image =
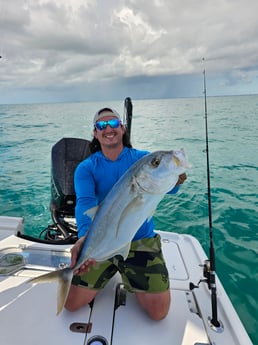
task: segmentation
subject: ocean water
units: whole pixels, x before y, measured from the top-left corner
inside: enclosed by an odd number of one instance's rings
[[[217,273],[223,284],[254,344],[258,344],[258,242],[257,238],[258,228],[258,156],[257,152],[258,114],[258,95],[250,96],[208,97],[208,118],[213,230],[216,253],[216,263]],[[123,114],[123,101],[115,102],[18,105],[0,105],[0,214],[8,216],[23,216],[25,220],[25,232],[36,237],[48,224],[52,224],[49,208],[50,196],[50,162],[52,146],[63,137],[92,138],[92,119],[94,112],[104,106],[112,106]],[[208,254],[209,238],[205,141],[204,104],[203,98],[186,99],[147,100],[133,100],[134,111],[132,127],[132,142],[134,147],[152,151],[160,149],[177,149],[183,147],[187,153],[191,166],[188,172],[188,178],[176,196],[165,196],[155,213],[156,229],[192,234],[197,237]]]

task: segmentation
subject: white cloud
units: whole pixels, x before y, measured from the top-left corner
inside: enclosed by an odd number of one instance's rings
[[[111,0],[107,1],[95,0],[19,0],[0,3],[0,30],[1,34],[0,51],[1,58],[0,63],[0,90],[42,87],[44,91],[48,87],[52,89],[64,85],[78,88],[103,81],[122,79],[133,77],[142,78],[148,76],[198,74],[202,71],[201,59],[205,56],[207,68],[211,73],[224,74],[224,78],[230,75],[236,76],[228,83],[256,83],[258,66],[258,23],[256,16],[258,5],[257,0],[219,0],[215,1],[199,0],[156,0],[146,2],[145,0]],[[0,91],[0,102],[4,93]]]

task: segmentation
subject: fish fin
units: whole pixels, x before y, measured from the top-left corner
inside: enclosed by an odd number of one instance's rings
[[[59,280],[59,272],[62,272],[62,270],[58,270],[56,271],[55,271],[38,276],[34,278],[29,279],[26,283],[33,283],[31,284],[40,283],[48,283],[53,282]]]
[[[142,198],[139,194],[138,196],[131,200],[131,202],[126,206],[121,215],[120,218],[117,228],[116,235],[117,238],[120,231],[121,225],[126,217],[127,215],[127,213],[133,213],[134,211],[134,209],[138,209],[142,203]]]
[[[32,278],[27,281],[27,283],[47,283],[55,281],[58,281],[58,287],[57,308],[57,316],[61,312],[63,308],[67,298],[70,287],[73,274],[73,270],[69,267],[68,267],[61,270],[54,271],[46,274],[44,274],[38,277]]]
[[[91,218],[93,220],[99,207],[100,206],[96,206],[92,208],[87,210],[87,211],[84,212],[84,214]]]
[[[125,260],[128,256],[130,250],[131,244],[131,242],[130,242],[120,250],[119,250],[117,255],[121,255],[124,259]]]
[[[69,292],[71,284],[71,280],[61,280],[60,278],[58,288],[57,305],[57,315],[61,314],[60,313],[63,309]]]
[[[147,222],[149,222],[152,218],[154,216],[155,210],[153,210],[150,214],[147,219]]]

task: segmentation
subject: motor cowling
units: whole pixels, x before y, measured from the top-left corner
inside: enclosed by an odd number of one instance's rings
[[[52,219],[56,225],[63,225],[65,217],[74,217],[75,213],[76,197],[74,187],[74,173],[77,165],[91,154],[89,145],[90,141],[78,138],[63,138],[52,147],[51,158],[51,197],[50,208]]]

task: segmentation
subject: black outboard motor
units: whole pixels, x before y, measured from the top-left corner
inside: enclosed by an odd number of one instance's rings
[[[51,162],[52,166],[51,177],[51,196],[50,209],[52,218],[54,222],[54,226],[46,233],[46,239],[54,239],[58,236],[61,238],[66,239],[72,236],[77,238],[77,230],[75,222],[75,210],[76,198],[74,188],[74,173],[75,169],[79,163],[91,154],[89,146],[90,141],[84,139],[74,138],[63,138],[54,145],[52,149],[52,155]],[[53,227],[56,227],[58,231],[53,234]]]

